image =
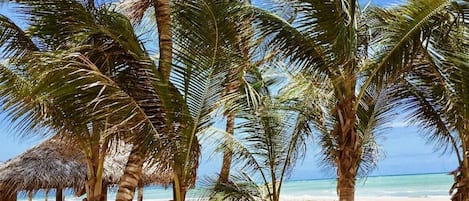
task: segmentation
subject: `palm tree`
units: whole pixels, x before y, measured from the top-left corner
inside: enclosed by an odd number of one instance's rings
[[[441,12],[445,12],[449,6],[458,1],[411,0],[398,7],[387,9],[360,7],[358,2],[353,0],[325,1],[298,0],[284,5],[289,7],[297,13],[296,17],[283,18],[258,8],[249,7],[257,19],[257,29],[264,35],[270,35],[270,45],[281,52],[296,69],[308,74],[316,74],[314,83],[329,83],[333,92],[333,109],[328,111],[328,115],[333,119],[329,142],[332,147],[327,153],[329,158],[337,169],[337,192],[341,201],[354,201],[355,181],[366,150],[364,139],[359,130],[359,108],[370,88],[380,89],[399,75],[403,73],[404,69],[413,67],[411,62],[416,55],[415,53],[424,46],[429,37],[428,33],[435,29],[437,23],[446,20],[437,17]],[[379,26],[373,26],[377,14],[393,14],[394,18],[387,19]]]
[[[267,73],[258,71],[247,78],[252,86],[258,93],[260,101],[258,106],[246,104],[243,110],[238,111],[237,117],[241,122],[237,128],[239,132],[237,137],[228,134],[228,137],[221,135],[225,138],[229,138],[222,145],[229,146],[233,153],[235,164],[240,167],[239,174],[233,175],[233,179],[228,182],[219,183],[213,188],[210,197],[214,200],[262,200],[279,201],[283,181],[288,178],[297,160],[303,158],[306,151],[307,141],[312,139],[311,122],[303,115],[298,113],[282,103],[272,95],[273,85],[277,84],[275,79],[270,80],[264,77]],[[260,179],[261,183],[259,184],[249,175],[258,175]],[[253,72],[258,69],[252,69]]]
[[[10,120],[16,124],[18,129],[26,133],[30,132],[47,133],[39,131],[44,127],[56,130],[63,136],[70,137],[76,141],[84,154],[88,169],[87,182],[85,188],[88,200],[101,200],[106,199],[102,193],[108,187],[102,183],[104,157],[107,151],[107,146],[110,139],[103,134],[105,132],[107,124],[102,121],[86,121],[88,117],[80,116],[67,116],[60,104],[52,100],[50,96],[37,90],[40,84],[33,74],[29,73],[24,73],[28,67],[28,60],[33,59],[38,54],[45,53],[43,49],[53,46],[55,44],[49,43],[41,43],[37,46],[30,34],[24,31],[6,17],[2,15],[0,19],[2,27],[0,29],[1,35],[0,44],[4,49],[3,55],[10,58],[9,67],[0,65],[2,82],[1,87],[1,91],[3,99],[3,108],[9,115]],[[87,8],[82,7],[82,10],[76,12],[82,12]]]
[[[69,127],[57,126],[57,129],[73,129],[75,125],[85,125],[77,128],[93,128],[94,122],[102,122],[104,126],[99,134],[106,137],[116,136],[133,144],[126,168],[119,185],[117,200],[131,200],[140,177],[144,160],[149,158],[160,165],[162,169],[170,169],[174,176],[174,200],[184,200],[186,191],[194,185],[200,149],[196,134],[204,130],[211,122],[209,118],[223,88],[221,84],[225,74],[224,67],[237,57],[230,56],[232,48],[226,48],[226,44],[234,44],[232,40],[236,34],[231,23],[226,23],[227,16],[232,17],[231,12],[220,12],[216,8],[224,5],[216,2],[180,2],[179,7],[187,7],[177,17],[178,25],[173,28],[176,38],[175,65],[171,63],[174,69],[171,77],[165,78],[164,69],[157,68],[137,37],[129,20],[122,15],[105,6],[89,9],[77,1],[20,1],[28,14],[36,17],[28,37],[40,41],[44,51],[35,50],[15,57],[22,66],[12,65],[12,72],[30,78],[36,82],[30,95],[38,95],[47,94],[46,98],[61,107],[58,114],[45,112],[44,115],[54,116],[55,120],[70,123]],[[13,114],[21,118],[31,108],[14,105],[23,110],[12,109]],[[10,45],[12,52],[25,52],[26,47]],[[21,125],[31,125],[44,116],[36,116],[29,122],[20,122]],[[18,100],[25,102],[31,99],[19,96]],[[20,40],[18,34],[11,39]],[[167,67],[165,62],[160,60],[160,64]],[[214,18],[213,12],[218,14],[219,18]],[[5,81],[10,81],[9,77],[5,76]],[[208,31],[201,34],[196,31]]]
[[[438,149],[454,151],[458,161],[458,168],[451,173],[455,175],[455,182],[449,191],[453,201],[464,201],[469,200],[469,166],[467,126],[467,114],[468,98],[466,89],[469,85],[467,78],[468,69],[469,41],[468,23],[469,4],[466,2],[461,4],[453,3],[446,12],[442,12],[439,17],[449,19],[446,23],[439,24],[439,28],[430,33],[435,40],[429,40],[426,46],[419,53],[419,59],[413,62],[418,63],[418,68],[408,75],[399,79],[399,83],[394,89],[394,96],[402,101],[402,109],[408,111],[408,119],[415,124],[425,128],[429,133],[426,137],[435,144]]]
[[[88,128],[93,131],[93,136],[112,136],[121,135],[131,142],[140,142],[135,143],[124,175],[121,181],[120,189],[132,189],[134,180],[138,181],[142,166],[148,150],[156,151],[155,138],[162,131],[157,128],[161,123],[159,99],[153,85],[156,80],[155,74],[147,75],[154,67],[136,37],[130,22],[123,16],[104,7],[98,10],[89,10],[77,1],[64,2],[60,1],[24,1],[24,9],[41,20],[33,21],[33,25],[29,30],[32,36],[20,38],[27,35],[23,32],[13,35],[6,35],[6,42],[29,39],[31,37],[40,41],[44,51],[32,51],[27,54],[15,54],[13,59],[19,61],[10,72],[31,79],[34,83],[31,93],[24,97],[19,96],[25,104],[20,106],[12,104],[10,109],[14,119],[22,118],[31,107],[27,104],[31,97],[37,96],[42,99],[51,100],[53,104],[53,109],[59,108],[61,110],[45,110],[37,109],[39,114],[31,118],[25,118],[21,124],[36,126],[43,116],[52,118],[54,122],[60,123],[55,128],[69,132],[73,135],[86,132]],[[24,47],[9,43],[9,50],[14,53],[27,51]],[[103,151],[100,156],[88,155],[90,161],[102,160],[107,152]],[[83,144],[95,142],[103,143],[103,150],[107,142],[95,141],[84,141]],[[90,180],[99,179],[97,174],[89,175]],[[102,165],[94,164],[88,167],[101,169]],[[6,74],[6,80],[19,80]],[[94,200],[91,193],[87,191],[90,200]],[[147,115],[144,111],[155,113]],[[7,86],[7,90],[15,89]],[[164,146],[164,141],[158,146]],[[163,152],[160,147],[157,152]],[[130,190],[129,194],[134,192]]]
[[[159,56],[158,71],[160,75],[161,83],[165,87],[160,87],[161,93],[164,94],[172,93],[168,90],[169,83],[169,79],[172,66],[172,62],[173,52],[172,53],[173,40],[171,32],[171,9],[169,0],[157,0],[153,1],[139,0],[134,1],[125,1],[121,3],[130,10],[130,18],[139,23],[142,19],[147,9],[153,8],[155,11],[155,16],[158,33]],[[131,187],[129,188],[119,188],[117,196],[117,200],[131,200],[136,187],[138,186],[138,180],[143,164],[144,153],[135,152],[131,152],[128,166],[135,166],[137,171],[127,175],[130,179],[122,178],[122,182],[121,185]],[[174,129],[172,123],[174,119],[173,114],[173,106],[177,107],[172,99],[175,98],[177,99],[181,97],[170,97],[173,95],[166,96],[166,101],[163,95],[160,101],[164,110],[158,123],[161,127],[160,133],[174,137]],[[177,200],[182,200],[181,195],[177,192],[181,192],[180,175],[176,173],[175,177],[174,188],[174,195]]]
[[[221,101],[225,105],[224,114],[223,114],[226,119],[225,132],[229,135],[233,136],[235,131],[235,123],[236,107],[231,107],[234,105],[240,104],[239,101],[246,101],[246,99],[242,100],[233,97],[239,94],[243,89],[245,85],[244,76],[249,70],[249,69],[253,67],[251,63],[253,60],[252,50],[254,50],[253,40],[251,19],[240,18],[241,21],[235,22],[238,27],[238,33],[236,37],[233,51],[237,53],[243,62],[235,65],[238,67],[230,71],[225,81],[225,89]],[[218,180],[219,183],[228,183],[229,179],[233,156],[232,150],[227,146],[223,151],[223,158]],[[240,4],[245,3],[251,3],[248,1],[241,1]],[[234,3],[228,6],[239,6]]]

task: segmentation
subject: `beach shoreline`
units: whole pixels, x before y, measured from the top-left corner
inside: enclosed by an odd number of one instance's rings
[[[355,198],[355,201],[449,201],[451,197],[447,196],[441,196],[421,197],[384,197],[380,196],[374,197],[372,196],[362,197],[359,196]],[[281,198],[282,201],[338,201],[338,197],[325,197],[305,196],[299,196],[295,197]]]
[[[448,191],[454,181],[452,175],[442,174],[425,174],[423,175],[405,175],[369,177],[365,183],[358,183],[356,187],[355,201],[450,201],[450,197]],[[311,180],[289,181],[284,183],[281,194],[281,201],[337,201],[336,184],[334,179],[324,179],[322,180]],[[171,189],[167,189],[157,186],[149,186],[144,189],[144,201],[167,201],[171,199],[172,193]],[[188,192],[187,201],[201,201],[206,194],[204,187],[199,187]],[[69,191],[66,194],[66,201],[82,201],[83,197],[73,197],[73,192]],[[33,201],[44,201],[44,192],[42,191],[34,196]],[[108,200],[114,200],[116,195],[116,189],[108,190]],[[18,201],[28,201],[24,193],[19,197]],[[53,194],[49,194],[49,200],[53,201]]]
[[[384,197],[380,196],[374,197],[372,196],[362,197],[359,196],[355,198],[355,201],[450,201],[450,196],[440,196],[420,197]],[[332,197],[310,196],[288,196],[286,197],[281,197],[280,201],[338,201],[338,197]],[[155,199],[149,198],[151,199],[142,199],[145,201],[167,201],[170,199]],[[200,198],[188,198],[187,201],[200,201]],[[81,199],[77,198],[70,198],[66,201],[81,201]],[[45,199],[34,198],[33,201],[42,201]],[[17,201],[26,201],[27,199],[23,200],[22,198]],[[55,199],[50,199],[48,200],[52,201]],[[109,199],[112,200],[114,199]]]

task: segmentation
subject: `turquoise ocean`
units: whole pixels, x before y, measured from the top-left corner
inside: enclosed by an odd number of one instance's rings
[[[437,174],[400,175],[392,176],[377,176],[369,177],[357,181],[356,190],[356,197],[417,197],[421,198],[430,197],[442,197],[449,198],[448,191],[453,183],[453,176],[446,174],[441,173]],[[336,197],[335,185],[336,185],[335,179],[319,179],[317,180],[302,180],[285,182],[282,189],[282,200],[304,200],[309,198],[324,197]],[[151,201],[157,201],[170,200],[171,196],[171,190],[155,186],[151,186],[144,189],[144,200]],[[197,188],[188,192],[188,198],[201,198],[204,193],[203,188]],[[39,191],[32,200],[37,201],[44,201],[44,195]],[[78,198],[69,195],[65,197],[67,201],[81,201],[84,197]],[[108,199],[113,201],[116,192],[111,190]],[[24,196],[20,196],[18,201],[24,201],[28,200]],[[49,201],[54,201],[54,195],[49,195]]]

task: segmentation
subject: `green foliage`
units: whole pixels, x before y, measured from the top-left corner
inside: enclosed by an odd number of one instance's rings
[[[222,199],[235,200],[239,199],[246,200],[278,200],[283,181],[288,178],[297,161],[302,159],[306,151],[308,141],[312,139],[312,134],[310,122],[301,113],[297,112],[281,102],[272,95],[270,91],[277,82],[269,80],[263,70],[262,75],[267,77],[259,77],[250,81],[254,86],[259,84],[260,87],[255,88],[260,97],[261,101],[258,107],[246,105],[244,109],[237,112],[237,117],[240,122],[236,124],[236,136],[226,135],[220,135],[225,140],[219,140],[224,144],[219,148],[223,150],[228,149],[232,150],[235,167],[240,168],[242,174],[238,175],[233,175],[228,183],[218,183],[211,188],[210,195],[211,199],[218,200]],[[258,180],[246,175],[251,174],[258,176]],[[216,134],[209,138],[217,138]]]

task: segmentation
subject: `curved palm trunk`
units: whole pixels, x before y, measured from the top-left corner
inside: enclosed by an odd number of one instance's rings
[[[126,167],[124,171],[124,175],[120,179],[119,184],[119,188],[116,197],[116,201],[132,201],[135,193],[136,187],[138,186],[142,173],[143,169],[143,165],[145,158],[145,154],[143,153],[138,145],[134,145],[130,153]]]
[[[159,53],[160,57],[158,69],[161,74],[163,83],[169,84],[169,80],[172,64],[172,46],[173,44],[171,30],[171,6],[169,0],[155,0],[155,5],[156,19],[158,31],[159,43]],[[177,201],[181,201],[185,200],[187,189],[188,183],[187,185],[186,172],[185,168],[187,162],[186,160],[182,166],[173,165],[174,172],[173,185],[173,199]],[[165,104],[166,108],[169,112],[169,116],[173,116],[171,114],[176,108],[171,108],[169,104]],[[174,127],[171,122],[166,122],[169,126],[171,131]],[[178,96],[177,90],[173,90],[174,94],[172,95]],[[170,117],[166,119],[172,119],[175,117]],[[165,100],[171,102],[174,100]],[[185,128],[181,128],[181,130],[185,130]],[[181,127],[185,127],[182,124]]]
[[[226,183],[229,181],[230,169],[231,169],[232,157],[233,154],[231,148],[228,147],[224,149],[223,160],[218,182],[221,183]],[[226,132],[228,135],[232,136],[234,133],[234,124],[235,118],[234,114],[231,113],[227,115]]]
[[[227,146],[224,150],[222,165],[219,176],[218,183],[227,183],[229,180],[230,173],[233,155],[231,148]],[[234,48],[241,52],[242,56],[246,61],[243,65],[241,69],[245,69],[249,68],[250,64],[248,61],[249,59],[249,52],[250,48],[248,39],[241,37],[241,32],[237,38],[237,42],[239,46]],[[228,83],[226,87],[226,95],[233,94],[240,88],[241,84],[239,76],[236,72],[231,72],[228,77]],[[231,136],[235,135],[234,134],[235,118],[235,114],[233,111],[225,113],[227,119],[226,126],[226,133]],[[253,32],[252,24],[249,22],[243,21],[238,25],[241,27],[247,27],[249,34]]]
[[[153,5],[155,10],[159,41],[159,51],[160,56],[158,70],[161,74],[163,83],[168,84],[171,69],[172,59],[172,43],[170,7],[170,0],[155,0]],[[119,183],[119,189],[116,197],[116,201],[130,201],[133,199],[135,191],[138,185],[142,172],[145,155],[135,144],[133,149],[129,156],[128,162],[123,175]],[[159,121],[164,121],[163,119],[159,119]]]
[[[462,142],[462,160],[459,165],[458,169],[452,172],[454,176],[454,183],[450,191],[451,196],[452,194],[451,200],[454,201],[469,201],[469,154],[468,156],[467,152],[469,149],[469,136],[467,135],[461,134],[461,131],[459,131],[461,140]],[[453,195],[453,191],[457,191],[454,193]]]
[[[137,201],[143,201],[144,186],[142,182],[140,182],[138,188],[138,192]]]
[[[171,21],[171,17],[170,0],[156,0],[154,5],[156,14],[156,19],[158,31],[160,57],[159,64],[158,68],[162,75],[164,83],[169,83],[169,77],[171,69],[172,61],[172,46]]]
[[[336,158],[338,182],[337,185],[337,191],[340,201],[354,201],[355,183],[361,155],[361,142],[356,130],[356,111],[353,109],[356,96],[352,94],[345,97],[343,101],[337,105],[337,114],[339,122],[333,131],[334,138],[336,139],[338,146],[336,150]]]
[[[174,170],[173,188],[173,200],[178,201],[184,201],[186,196],[187,188],[183,179],[180,173],[179,174],[177,170],[175,172]]]

